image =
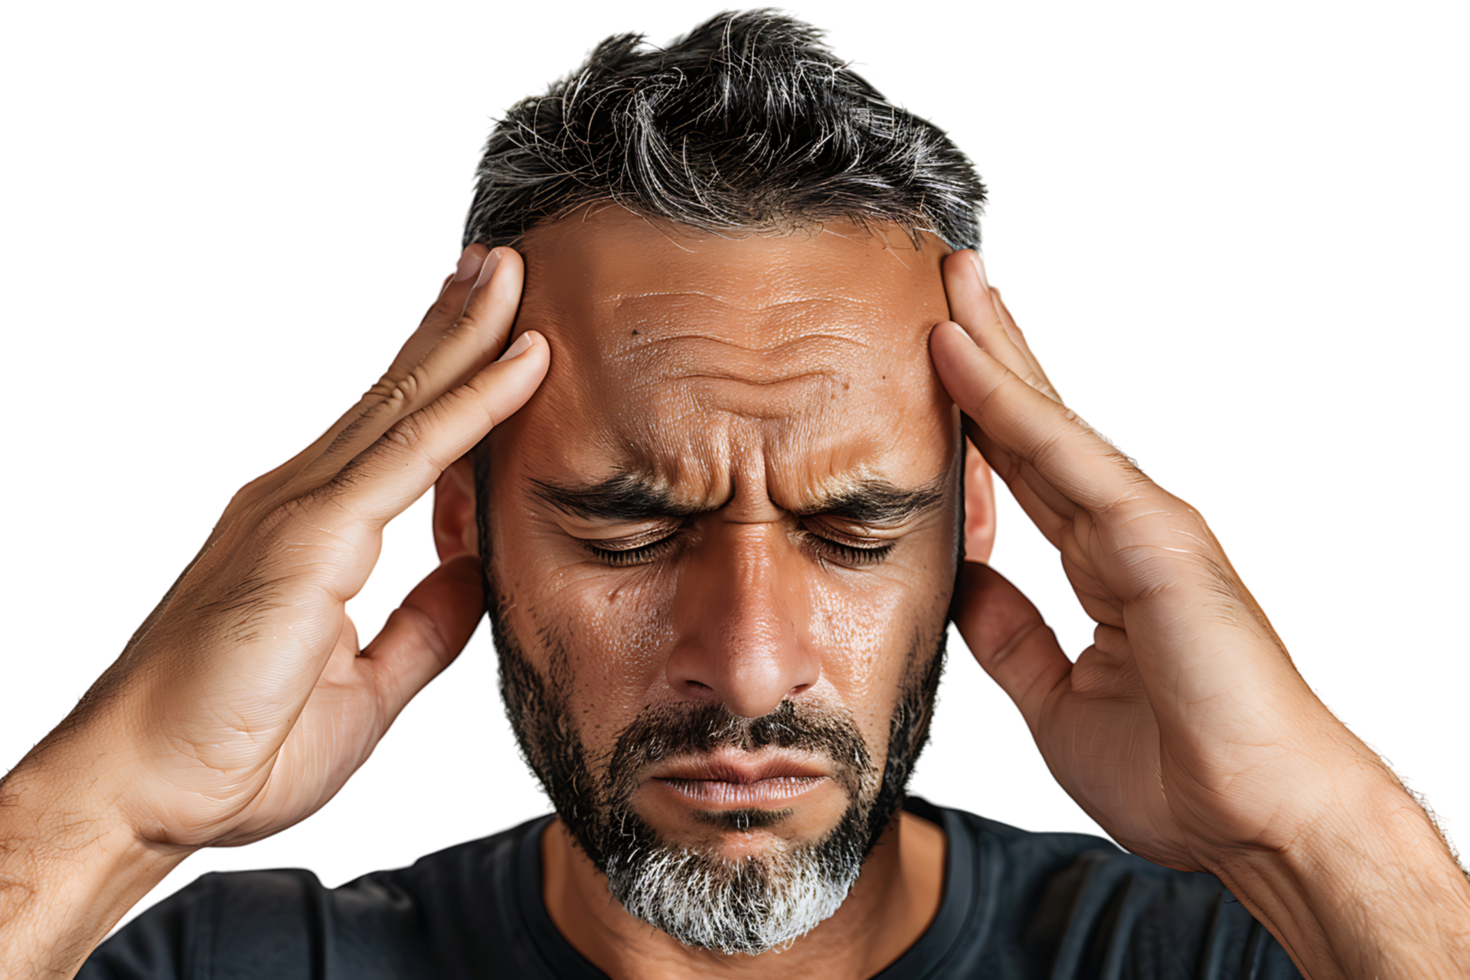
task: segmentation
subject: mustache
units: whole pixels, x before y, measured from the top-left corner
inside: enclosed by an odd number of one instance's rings
[[[617,735],[607,772],[613,798],[626,800],[636,787],[636,774],[647,766],[679,755],[704,755],[725,747],[753,753],[768,747],[804,751],[831,759],[838,782],[855,795],[863,783],[878,776],[866,743],[850,716],[813,706],[798,707],[796,702],[787,698],[767,715],[749,719],[731,713],[723,704],[710,702],[691,706],[664,704],[647,707]]]

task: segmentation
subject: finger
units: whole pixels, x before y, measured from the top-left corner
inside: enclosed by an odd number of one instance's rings
[[[498,355],[508,335],[510,323],[503,320],[508,306],[511,322],[518,304],[524,269],[518,254],[506,247],[492,249],[476,244],[467,247],[455,275],[394,361],[385,375],[374,387],[378,396],[389,398],[401,393],[403,385],[399,380],[425,370],[425,365],[433,355],[454,350],[456,337],[473,352],[483,345],[473,343],[474,330],[488,326],[500,329],[498,343],[492,344],[494,354]],[[443,386],[462,383],[477,367],[465,368],[458,379]]]
[[[529,345],[518,357],[489,364],[464,382],[398,422],[315,491],[301,497],[292,518],[321,533],[350,542],[357,560],[330,566],[323,583],[334,598],[349,601],[365,589],[375,567],[385,529],[425,496],[449,465],[469,451],[531,398],[551,364],[551,349],[536,330],[522,336]]]
[[[489,251],[480,262],[461,263],[461,268],[385,373],[364,396],[353,423],[331,443],[328,452],[341,462],[354,457],[392,424],[465,380],[503,349],[518,304],[523,268],[516,253],[505,248]],[[478,246],[469,246],[465,255],[473,257]]]
[[[427,309],[418,326],[400,349],[385,373],[362,398],[369,405],[391,390],[395,380],[410,371],[459,319],[473,290],[494,273],[502,256],[483,245],[473,244],[463,250],[454,273],[446,278],[436,299]]]
[[[456,298],[445,310],[459,306],[459,314],[448,324],[431,317],[404,349],[413,348],[414,356],[400,355],[391,369],[363,398],[356,416],[331,441],[327,448],[300,470],[276,494],[283,499],[306,493],[334,477],[345,465],[381,437],[391,427],[434,401],[446,392],[461,385],[502,352],[516,316],[524,271],[519,257],[512,249],[498,248],[486,258],[478,279],[458,288],[467,296],[461,304]]]
[[[342,439],[345,432],[361,424],[364,415],[382,404],[390,395],[393,379],[405,377],[444,336],[460,318],[481,274],[495,271],[500,256],[494,256],[482,245],[471,245],[462,253],[455,272],[445,278],[438,296],[382,377],[319,437],[289,460],[246,485],[227,508],[216,534],[241,507],[253,505],[268,509],[293,492],[298,493],[311,484],[309,479],[292,484],[308,467]]]
[[[967,432],[988,459],[997,447],[1031,464],[1042,481],[1067,500],[1097,515],[1138,492],[1141,485],[1152,485],[1143,474],[1072,411],[1026,384],[988,353],[977,346],[959,325],[948,322],[937,325],[930,337],[931,354],[942,383],[961,410],[972,420],[979,432]],[[1013,490],[1018,467],[1012,465],[1010,473],[998,466],[998,472]]]
[[[1008,309],[998,288],[990,286],[990,293],[996,309],[1004,325],[1009,338],[1021,352],[1036,372],[1045,378],[1045,373],[1036,357],[1031,350],[1023,332]]]
[[[523,266],[511,249],[497,250],[503,260],[493,266],[488,259],[480,282],[469,281],[449,289],[445,310],[458,310],[452,323],[438,317],[410,338],[385,373],[334,429],[286,480],[273,488],[273,504],[312,491],[335,477],[351,459],[375,443],[390,427],[464,382],[503,351],[519,305]],[[463,305],[455,297],[469,288]]]
[[[457,657],[473,634],[483,613],[483,595],[478,556],[462,555],[444,563],[422,580],[389,617],[382,630],[359,656],[371,666],[381,708],[378,737],[388,728],[406,704]]]
[[[944,280],[952,317],[974,340],[1025,382],[1058,402],[1062,400],[1040,366],[1028,352],[1016,343],[987,284],[981,259],[973,250],[962,250],[951,254],[944,260]]]
[[[269,510],[291,496],[282,489],[292,486],[291,481],[341,437],[342,433],[358,421],[368,407],[379,399],[369,392],[310,445],[285,462],[244,485],[232,498],[198,552],[130,640],[129,649],[146,635],[169,604],[184,579],[242,514],[253,509],[257,512]],[[439,296],[395,360],[391,375],[398,365],[414,361],[440,338],[459,316],[484,267],[488,251],[483,245],[471,245],[462,252],[456,271],[443,280]]]
[[[965,561],[959,577],[950,615],[977,661],[1017,705],[1033,733],[1039,732],[1049,698],[1064,688],[1073,666],[1035,606],[1011,583],[987,565]]]

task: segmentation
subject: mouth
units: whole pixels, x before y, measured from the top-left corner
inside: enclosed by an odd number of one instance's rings
[[[813,760],[779,754],[764,754],[758,759],[744,759],[730,755],[705,758],[677,760],[659,765],[649,775],[650,780],[664,785],[682,800],[705,807],[751,809],[788,807],[799,798],[833,781],[828,769]]]

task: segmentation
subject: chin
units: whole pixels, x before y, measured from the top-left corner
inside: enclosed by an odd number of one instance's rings
[[[835,821],[823,820],[814,807],[762,807],[686,808],[679,829],[662,829],[635,813],[625,813],[624,846],[607,849],[604,868],[609,891],[625,910],[690,947],[752,955],[786,947],[837,912],[860,874],[869,846],[867,824],[871,805],[850,800]]]

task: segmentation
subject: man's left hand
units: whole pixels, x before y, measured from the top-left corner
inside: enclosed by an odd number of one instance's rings
[[[1470,887],[1425,813],[1376,755],[1331,714],[1298,674],[1284,646],[1197,510],[1157,485],[1063,403],[970,250],[948,256],[944,275],[953,319],[932,331],[931,353],[943,383],[964,414],[964,430],[1062,558],[1063,567],[1086,612],[1097,624],[1093,644],[1071,661],[1030,601],[985,564],[965,563],[954,599],[954,620],[978,661],[1019,706],[1051,771],[1070,795],[1121,844],[1155,863],[1219,875],[1283,942],[1308,976],[1397,974],[1406,963],[1421,971],[1432,962],[1385,957],[1388,947],[1458,946],[1461,968],[1470,973]],[[1414,935],[1367,938],[1350,920],[1383,913],[1364,906],[1371,904],[1438,904]],[[1399,867],[1387,877],[1406,886],[1400,895],[1384,880],[1384,861]]]

